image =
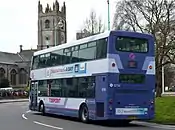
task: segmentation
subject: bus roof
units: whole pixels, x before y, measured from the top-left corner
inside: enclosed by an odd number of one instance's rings
[[[34,56],[38,55],[43,54],[54,51],[56,50],[65,48],[77,45],[88,42],[96,40],[107,37],[109,36],[111,31],[109,31],[99,34],[88,37],[82,39],[76,40],[70,42],[55,46],[56,47],[51,47],[47,49],[39,50],[41,51],[34,52]]]
[[[59,45],[45,49],[35,52],[34,52],[33,56],[34,54],[34,56],[43,54],[47,53],[61,49],[62,49],[73,46],[78,45],[84,43],[90,42],[96,40],[108,37],[112,32],[125,33],[125,34],[130,33],[132,33],[134,35],[139,35],[152,36],[152,35],[144,33],[136,32],[125,31],[121,30],[115,30],[117,31],[112,30],[114,31],[106,31],[106,32],[91,36],[77,40],[71,41],[70,42]]]

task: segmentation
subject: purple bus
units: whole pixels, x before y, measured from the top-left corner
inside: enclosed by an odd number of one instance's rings
[[[154,118],[155,69],[154,40],[152,35],[133,32],[121,31],[112,31],[96,35],[75,41],[35,52],[32,59],[30,93],[29,108],[34,111],[38,111],[44,114],[48,113],[68,116],[80,118],[82,122],[87,122],[90,120],[118,120],[126,122],[129,122],[133,120],[149,120]]]

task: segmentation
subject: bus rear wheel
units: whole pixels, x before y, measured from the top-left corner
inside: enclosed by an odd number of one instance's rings
[[[88,109],[86,105],[85,105],[81,107],[80,112],[80,118],[82,122],[87,123],[88,123],[89,119],[89,114]]]

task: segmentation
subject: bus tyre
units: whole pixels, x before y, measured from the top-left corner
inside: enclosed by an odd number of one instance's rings
[[[129,125],[131,121],[129,120],[122,120],[121,123],[124,127],[125,126]]]
[[[81,106],[80,113],[80,118],[82,122],[87,123],[88,123],[89,119],[89,114],[88,109],[86,105],[85,104],[82,108]]]
[[[41,103],[40,106],[40,112],[41,112],[44,117],[45,115],[45,107],[43,103]]]

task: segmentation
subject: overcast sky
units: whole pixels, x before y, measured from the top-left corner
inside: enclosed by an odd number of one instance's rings
[[[36,48],[37,44],[37,13],[38,1],[36,0],[0,0],[0,18],[1,16],[0,23],[0,51],[13,52],[15,53],[19,51],[19,45],[21,45],[22,44],[24,49]],[[66,2],[67,10],[67,29],[68,41],[74,40],[76,35],[77,30],[78,30],[82,27],[83,23],[84,20],[88,17],[91,10],[92,9],[96,10],[97,16],[102,16],[103,20],[107,28],[107,0],[59,0],[58,0],[61,6],[62,5],[64,1]],[[110,8],[111,25],[112,27],[112,21],[115,9],[115,4],[117,0],[110,0]],[[52,5],[55,0],[41,0],[41,2],[45,7],[47,2],[48,3]]]

